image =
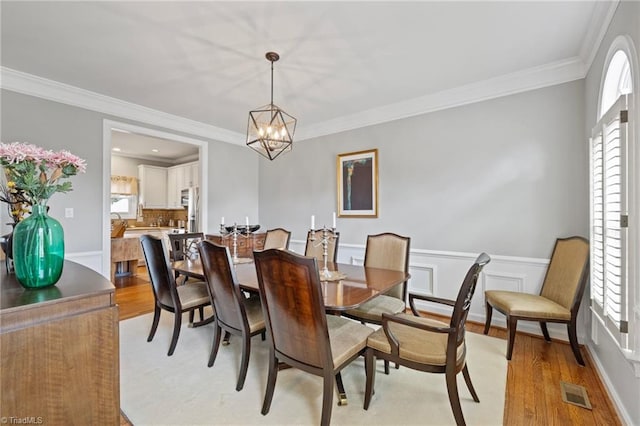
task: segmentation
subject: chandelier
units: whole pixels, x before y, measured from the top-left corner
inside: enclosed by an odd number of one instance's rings
[[[282,153],[292,149],[293,137],[295,130],[297,120],[273,103],[273,63],[279,60],[279,55],[274,52],[267,52],[265,56],[267,60],[271,62],[271,103],[249,112],[247,131],[247,145],[268,159],[273,160]]]

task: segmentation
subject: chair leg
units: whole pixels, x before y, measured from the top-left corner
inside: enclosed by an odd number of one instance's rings
[[[194,319],[194,310],[190,310],[189,313],[189,326],[191,327],[193,325]]]
[[[215,361],[219,347],[222,330],[217,324],[214,327],[214,333],[212,345],[209,359],[208,363],[208,367],[212,367]]]
[[[577,361],[581,366],[585,366],[585,363],[582,357],[578,343],[576,331],[576,321],[575,316],[567,325],[568,333],[571,346],[572,350]]]
[[[490,328],[492,316],[493,308],[489,303],[490,302],[486,302],[485,305],[486,318],[485,322],[484,333],[485,335],[488,334]]]
[[[203,321],[204,319],[204,307],[200,307],[199,309],[200,321]]]
[[[551,342],[551,339],[549,334],[548,331],[546,322],[542,321],[540,323],[541,330],[543,334],[545,341],[550,342]]]
[[[338,372],[335,376],[336,388],[337,386],[338,394],[338,405],[340,406],[347,405],[348,403],[344,386],[340,372]]]
[[[230,344],[230,338],[231,334],[229,332],[225,332],[225,334],[222,343],[223,346],[226,346]]]
[[[462,371],[466,384],[475,402],[480,402],[476,392],[471,381],[470,375],[468,371],[468,370],[466,363]]]
[[[261,414],[265,415],[269,412],[271,403],[273,398],[275,386],[276,381],[278,372],[278,362],[275,356],[274,348],[270,348],[270,353],[269,368],[267,384],[265,392],[265,396],[262,409]]]
[[[264,341],[266,340],[266,330],[263,330],[261,333],[261,340]]]
[[[168,355],[168,357],[172,355],[175,349],[178,339],[180,331],[182,315],[180,312],[176,312],[175,314],[174,312],[174,327],[172,339],[169,350]]]
[[[333,377],[330,378],[325,376],[323,383],[323,401],[321,419],[321,426],[329,426],[330,422],[333,404]]]
[[[367,410],[369,406],[373,392],[374,385],[375,381],[375,358],[372,349],[368,348],[365,353],[365,363],[366,383],[364,405],[363,409]]]
[[[161,312],[161,309],[157,306],[155,306],[154,311],[154,316],[151,328],[150,333],[147,340],[148,342],[152,341],[158,326]]]
[[[512,356],[513,348],[516,335],[517,319],[512,318],[507,316],[508,337],[507,360],[511,360]]]
[[[384,373],[387,375],[389,375],[389,361],[385,360],[384,361]]]
[[[236,389],[238,391],[242,390],[247,374],[249,358],[251,349],[251,336],[245,332],[242,337],[243,341],[242,350],[242,356],[241,363]]]
[[[456,423],[458,426],[466,424],[463,415],[460,403],[459,398],[457,387],[456,374],[455,369],[452,367],[448,368],[445,374],[446,376],[447,389],[450,403],[454,416]]]

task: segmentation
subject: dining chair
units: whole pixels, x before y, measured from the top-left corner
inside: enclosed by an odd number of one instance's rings
[[[314,257],[320,261],[323,260],[323,246],[321,242],[323,229],[316,229],[313,234],[312,231],[308,231],[304,255],[308,257]],[[336,263],[337,259],[337,252],[340,233],[335,231],[332,238],[328,239],[327,250],[327,261]]]
[[[197,243],[204,240],[204,233],[200,232],[194,233],[171,233],[167,234],[170,249],[169,256],[171,261],[180,261],[185,259],[192,259],[197,258],[199,254],[198,252]],[[178,280],[180,275],[179,273],[175,272],[175,276],[177,284],[180,285],[187,283],[189,277],[185,276],[180,280]]]
[[[202,319],[202,311],[205,306],[211,305],[208,291],[205,281],[191,282],[187,285],[177,286],[169,264],[166,249],[161,239],[148,235],[142,235],[140,239],[154,296],[154,316],[150,332],[147,341],[152,341],[158,326],[161,311],[165,310],[174,313],[174,329],[168,353],[169,357],[173,354],[179,337],[183,312],[189,312],[189,327],[196,327],[210,323],[215,319],[214,315],[206,319]],[[193,323],[194,312],[196,309],[201,310],[201,321]]]
[[[486,264],[490,262],[490,257],[485,253],[481,253],[466,274],[458,293],[456,300],[451,300],[409,293],[409,302],[413,315],[405,314],[391,315],[386,313],[382,313],[382,327],[368,337],[365,358],[366,368],[371,371],[366,383],[364,409],[368,409],[374,392],[375,376],[375,359],[380,358],[416,370],[425,372],[445,374],[449,400],[457,425],[464,425],[465,421],[460,404],[456,378],[458,373],[462,371],[467,386],[475,402],[480,401],[473,387],[466,363],[465,324],[479,275]],[[415,300],[420,300],[447,305],[453,308],[449,324],[421,316],[415,305]]]
[[[195,232],[193,233],[169,233],[168,237],[170,245],[170,260],[175,261],[184,260],[186,258],[192,259],[198,256],[198,249],[197,244],[204,239],[204,233],[200,232]]]
[[[239,286],[228,248],[208,241],[202,241],[197,244],[199,250],[204,274],[208,285],[211,302],[215,309],[216,317],[213,340],[208,364],[209,368],[214,364],[220,344],[222,331],[239,336],[242,340],[242,351],[240,369],[235,390],[240,391],[243,387],[247,373],[251,348],[251,337],[261,334],[264,341],[265,333],[265,322],[259,297],[246,298]]]
[[[285,249],[289,249],[289,244],[291,232],[286,230],[282,228],[274,228],[266,231],[265,240],[263,250],[272,249],[272,248]]]
[[[285,250],[271,249],[254,253],[255,263],[263,310],[266,314],[265,318],[270,349],[268,378],[262,410],[263,416],[269,412],[274,393],[279,362],[311,374],[323,377],[323,398],[321,424],[328,425],[331,418],[334,382],[338,388],[340,405],[347,401],[340,371],[364,352],[367,338],[373,332],[371,328],[338,316],[326,315],[324,306],[322,290],[316,259],[299,255]],[[369,366],[364,372],[369,375]]]
[[[409,264],[410,238],[391,233],[383,233],[368,236],[365,250],[364,267],[370,267],[408,272]],[[406,308],[407,283],[406,281],[354,309],[344,311],[341,315],[366,323],[382,325],[382,313],[393,314],[403,313]],[[389,374],[389,363],[385,360],[385,373]]]
[[[494,308],[506,316],[508,334],[507,359],[511,361],[518,320],[535,321],[539,322],[544,337],[547,342],[551,342],[546,323],[566,323],[571,347],[578,364],[585,366],[578,343],[576,329],[577,317],[589,274],[589,242],[584,238],[577,236],[566,238],[557,238],[539,295],[509,291],[489,290],[485,291],[486,320],[484,334],[488,333],[491,324],[492,314]]]

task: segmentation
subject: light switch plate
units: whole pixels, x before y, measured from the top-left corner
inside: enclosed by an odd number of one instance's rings
[[[65,208],[65,218],[73,218],[74,216],[74,209],[72,208]]]

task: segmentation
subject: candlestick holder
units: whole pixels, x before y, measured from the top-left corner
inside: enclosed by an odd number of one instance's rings
[[[244,227],[240,228],[235,222],[233,227],[227,227],[223,224],[220,225],[220,231],[223,238],[232,238],[232,246],[233,248],[232,257],[234,264],[240,262],[237,252],[238,238],[240,236],[244,238],[249,238],[251,233],[248,227]]]
[[[316,238],[316,231],[313,229],[310,230],[310,235],[309,240],[313,242],[314,248],[322,245],[323,251],[323,265],[319,273],[321,281],[335,281],[346,277],[347,276],[337,271],[330,271],[328,268],[328,250],[329,242],[336,240],[336,228],[334,227],[329,229],[324,225],[320,237]]]

